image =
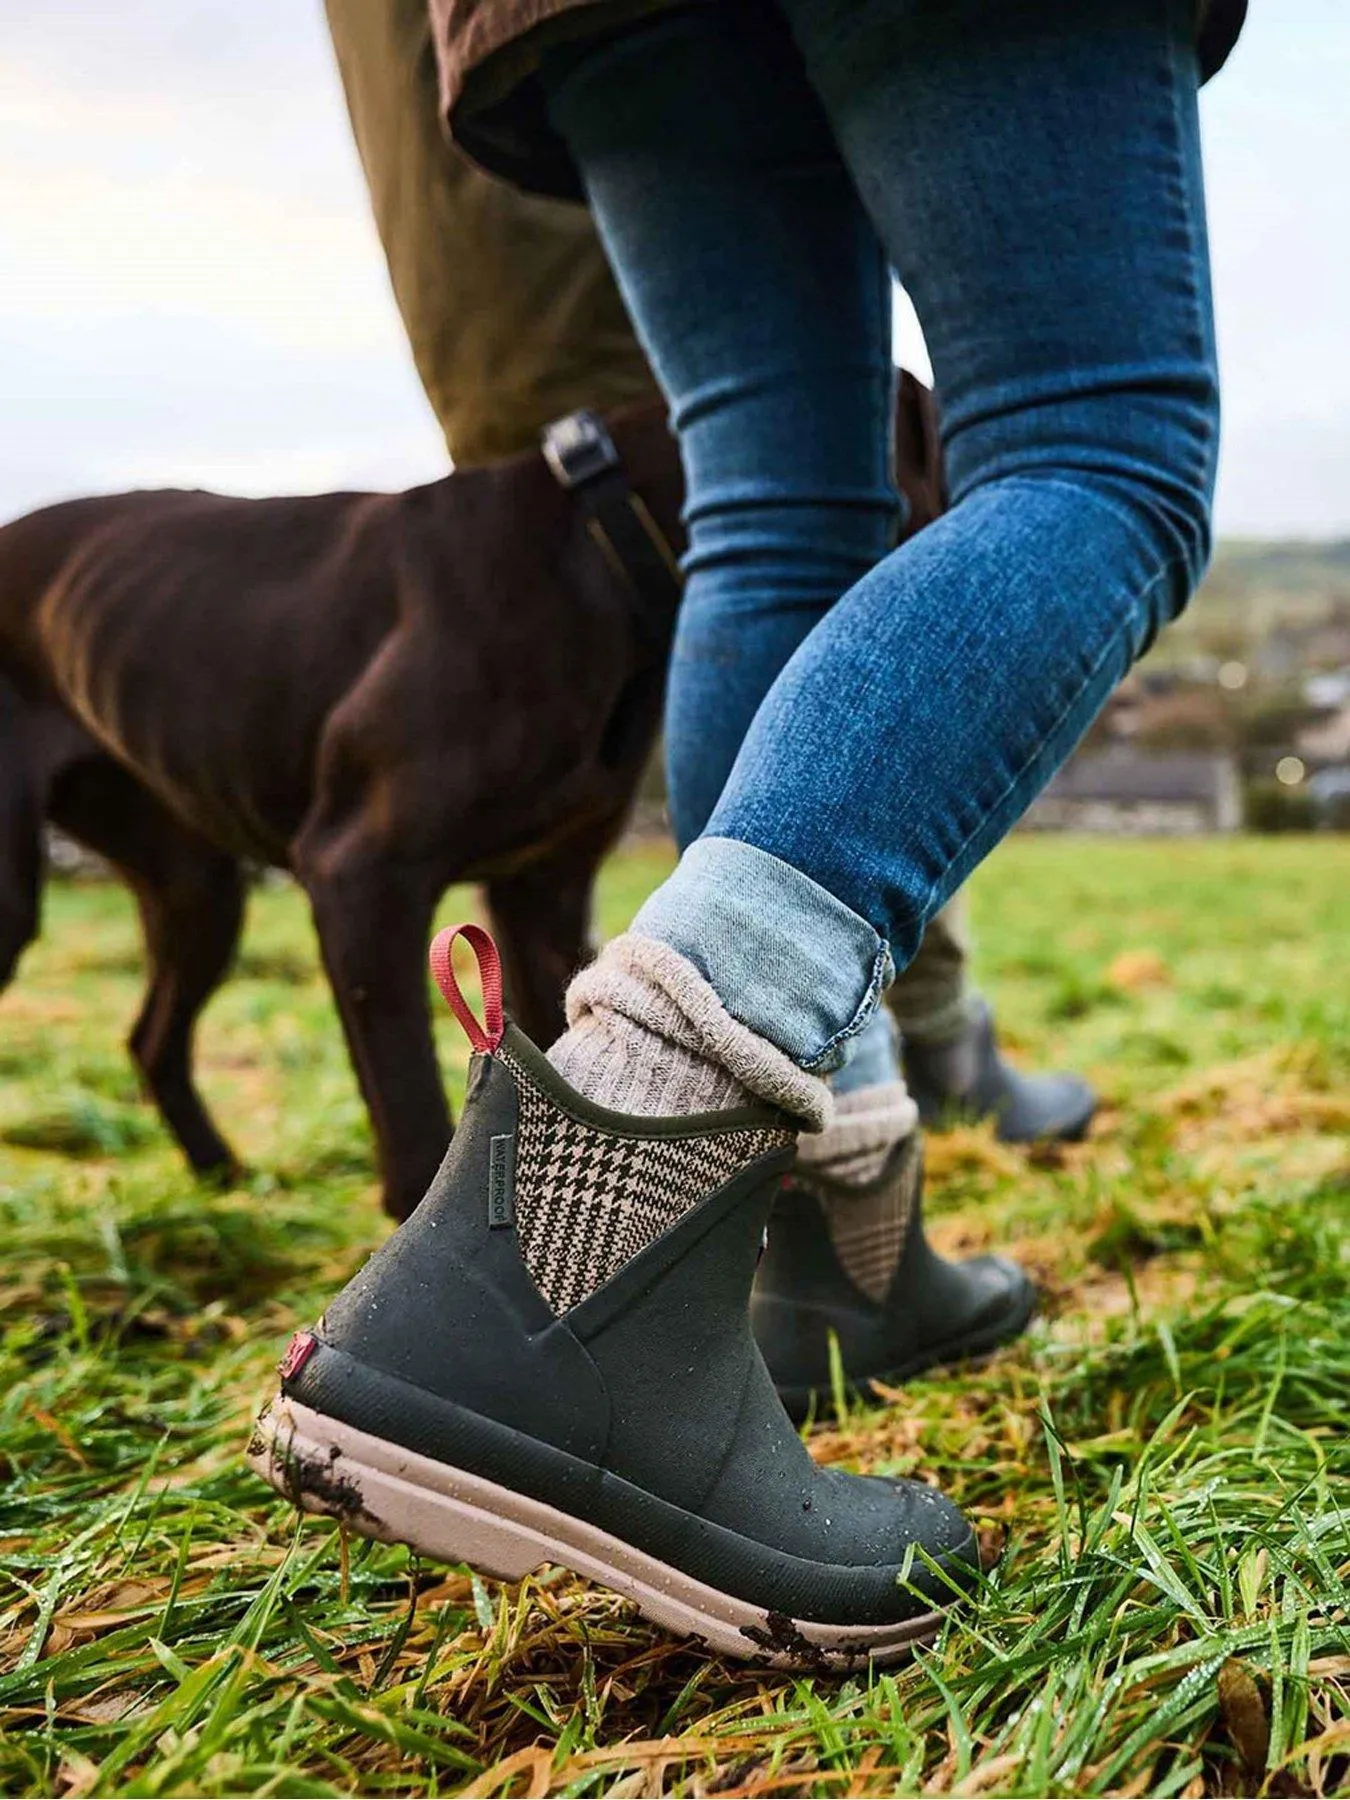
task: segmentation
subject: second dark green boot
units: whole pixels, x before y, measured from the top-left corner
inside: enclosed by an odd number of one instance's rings
[[[926,1239],[922,1216],[922,1140],[917,1130],[897,1144],[876,1178],[863,1185],[833,1181],[815,1169],[785,1177],[773,1211],[751,1304],[754,1333],[787,1412],[795,1421],[830,1408],[834,1384],[833,1342],[847,1390],[869,1398],[875,1381],[890,1387],[932,1368],[985,1354],[1023,1332],[1035,1308],[1035,1289],[1026,1274],[1010,1260],[989,1254],[955,1262],[939,1256]]]

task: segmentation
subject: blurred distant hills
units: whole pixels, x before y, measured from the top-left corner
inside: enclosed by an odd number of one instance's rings
[[[1148,659],[1152,667],[1175,663],[1200,654],[1250,664],[1254,674],[1275,681],[1350,661],[1350,538],[1323,542],[1292,540],[1229,540],[1220,544],[1200,591],[1183,618],[1170,627]]]

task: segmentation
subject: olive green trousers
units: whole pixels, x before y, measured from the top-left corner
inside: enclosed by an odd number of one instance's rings
[[[325,0],[350,118],[394,292],[420,378],[457,466],[486,462],[534,448],[545,423],[584,406],[601,412],[657,397],[656,384],[633,332],[589,216],[581,206],[529,196],[482,173],[451,145],[441,127],[437,74],[426,0]],[[959,1032],[966,1019],[967,956],[958,900],[930,923],[919,953],[889,991],[892,1010],[904,1034],[939,1040]]]

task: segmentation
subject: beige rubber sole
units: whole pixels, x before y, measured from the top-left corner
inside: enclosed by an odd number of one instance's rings
[[[479,1477],[389,1443],[279,1395],[261,1415],[249,1446],[248,1462],[260,1476],[304,1511],[338,1517],[361,1535],[407,1546],[435,1560],[463,1565],[504,1581],[516,1581],[544,1565],[557,1564],[632,1601],[645,1618],[680,1637],[694,1640],[716,1654],[793,1669],[850,1670],[868,1662],[893,1664],[936,1633],[943,1619],[937,1611],[901,1622],[866,1626],[839,1626],[795,1620],[720,1592],[574,1516]]]

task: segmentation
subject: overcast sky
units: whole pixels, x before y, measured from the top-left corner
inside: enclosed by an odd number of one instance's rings
[[[318,0],[64,0],[58,6],[0,0],[0,518],[66,494],[151,483],[216,486],[243,492],[405,485],[443,472],[445,456],[404,349],[346,124]],[[1225,534],[1350,535],[1350,7],[1345,0],[1252,0],[1252,18],[1233,61],[1202,98],[1227,413],[1218,520]],[[911,328],[902,325],[901,345],[921,364]]]

